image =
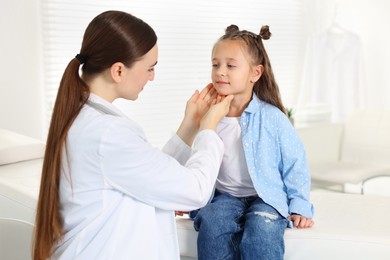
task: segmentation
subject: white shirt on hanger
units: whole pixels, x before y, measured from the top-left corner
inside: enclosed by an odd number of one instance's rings
[[[365,101],[365,92],[362,48],[359,36],[349,31],[339,27],[335,28],[332,27],[324,31],[309,38],[307,46],[303,73],[302,84],[299,95],[298,106],[300,110],[310,107],[326,107],[331,113],[331,121],[337,123],[343,123],[353,110],[364,107]]]

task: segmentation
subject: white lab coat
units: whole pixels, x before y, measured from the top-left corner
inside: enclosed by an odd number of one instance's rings
[[[164,153],[150,145],[146,140],[142,129],[134,122],[125,116],[110,103],[91,93],[89,101],[93,103],[85,105],[69,131],[67,139],[67,152],[63,152],[64,169],[60,181],[61,213],[63,217],[65,233],[64,239],[58,244],[53,259],[130,259],[143,260],[164,259],[168,260],[179,259],[179,253],[174,216],[174,210],[189,211],[205,205],[210,197],[216,179],[223,154],[223,143],[214,131],[204,130],[197,135],[192,149],[184,144],[178,136],[174,136],[164,148]]]

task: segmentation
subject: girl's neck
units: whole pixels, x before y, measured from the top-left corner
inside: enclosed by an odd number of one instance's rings
[[[237,96],[235,96],[231,103],[229,111],[227,115],[227,117],[240,117],[248,105],[251,100],[251,96],[247,97]]]

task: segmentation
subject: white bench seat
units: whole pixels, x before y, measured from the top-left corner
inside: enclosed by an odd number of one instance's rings
[[[386,220],[390,213],[390,197],[381,196],[350,194],[322,191],[313,191],[311,195],[311,199],[315,207],[315,227],[308,229],[287,229],[285,233],[285,244],[286,248],[285,257],[286,260],[330,260],[345,259],[364,260],[369,259],[382,260],[386,260],[390,259],[390,221]],[[193,228],[193,222],[191,219],[177,218],[177,227],[179,240],[179,244],[181,255],[186,259],[196,259],[197,255],[196,248],[197,233]]]

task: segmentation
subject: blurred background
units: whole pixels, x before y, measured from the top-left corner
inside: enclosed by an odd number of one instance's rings
[[[388,73],[390,57],[390,31],[387,27],[390,23],[390,2],[385,0],[373,0],[368,2],[363,0],[272,0],[214,1],[200,0],[196,1],[150,0],[137,1],[125,0],[116,1],[102,0],[16,0],[12,1],[0,0],[0,30],[2,34],[0,44],[0,128],[9,130],[39,139],[45,140],[58,85],[65,66],[79,51],[83,33],[89,21],[102,11],[113,9],[126,11],[144,20],[154,28],[158,36],[159,56],[155,80],[149,83],[135,102],[120,100],[114,101],[122,110],[143,127],[150,142],[160,148],[176,130],[182,118],[186,101],[195,89],[201,89],[209,83],[211,67],[210,57],[213,44],[221,36],[228,25],[235,24],[244,29],[257,33],[262,25],[268,24],[273,35],[265,43],[285,106],[294,110],[297,127],[325,121],[342,122],[354,110],[360,108],[390,109],[390,77]]]

